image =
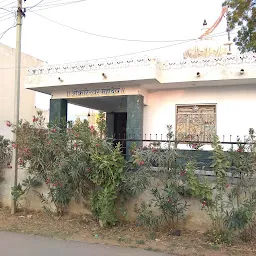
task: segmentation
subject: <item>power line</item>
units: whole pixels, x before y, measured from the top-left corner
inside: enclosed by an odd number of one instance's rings
[[[0,18],[2,18],[4,19],[0,19],[0,21],[8,20],[9,19],[13,17],[14,15],[15,17],[15,13],[11,14],[5,15],[1,17]],[[5,17],[6,18],[4,18],[4,17]]]
[[[40,11],[48,9],[57,8],[55,7],[60,7],[64,6],[78,3],[87,1],[89,0],[78,0],[76,1],[72,1],[64,3],[54,4],[50,5],[46,5],[38,6],[36,9],[36,11]]]
[[[34,8],[42,3],[44,0],[39,1],[37,4],[33,5],[35,6],[28,7],[30,11],[33,7]]]
[[[0,0],[0,4],[7,1],[8,0],[2,0],[1,2]]]
[[[122,57],[138,54],[139,54],[152,51],[159,50],[167,48],[178,45],[187,43],[198,40],[196,39],[189,39],[189,40],[173,44],[169,45],[167,45],[155,48],[148,49],[137,52],[130,53],[126,54],[112,56],[100,58],[92,59],[81,61],[72,62],[68,63],[65,63],[62,65],[69,64],[82,62],[91,61],[95,61],[105,59],[117,58]],[[224,36],[222,35],[217,35],[211,37],[215,37]]]
[[[51,6],[55,6],[59,5],[62,6],[60,5],[72,4],[78,2],[82,2],[87,1],[89,0],[74,0],[66,1],[62,2],[61,0],[54,0],[56,1],[46,2],[43,4],[38,4],[38,7],[36,8],[39,8]],[[26,7],[29,8],[31,7]]]
[[[7,4],[1,7],[6,7],[15,3],[17,2],[15,1],[12,2]],[[15,7],[16,7],[16,6],[15,5]],[[12,7],[11,6],[11,8],[12,8]]]
[[[0,33],[0,41],[6,33],[13,28],[17,26],[15,25],[14,25],[10,27],[4,31],[5,32]]]
[[[0,10],[3,10],[10,13],[11,12],[12,14],[12,11],[9,10],[4,8],[0,7]]]
[[[12,14],[16,14],[16,7],[7,8],[5,7],[8,6],[10,3],[8,4],[4,6],[0,7],[0,9],[5,10],[7,13],[1,16],[0,17],[0,21],[3,21],[8,19],[14,15]],[[15,8],[15,11],[11,9],[14,9]]]
[[[9,0],[2,0],[1,2],[0,0],[0,4],[4,3],[5,2]]]
[[[35,5],[33,6],[28,6],[26,7],[29,11],[32,7],[33,9],[35,6],[37,11],[41,10],[50,9],[52,8],[64,6],[77,3],[88,1],[89,0],[82,0],[70,1],[61,3],[60,1],[60,3],[56,3],[57,1],[48,2],[47,4],[40,5],[43,0],[41,1]],[[8,8],[11,8],[16,7],[14,6],[10,7]]]
[[[86,31],[69,26],[53,20],[44,16],[33,11],[31,11],[32,13],[37,15],[49,21],[59,25],[70,29],[75,31],[94,36],[102,38],[111,39],[121,41],[137,42],[146,43],[162,43],[179,42],[184,42],[188,40],[195,40],[197,39],[192,39],[174,40],[145,40],[135,39],[121,38],[109,36],[103,35],[98,34]],[[223,31],[222,33],[224,33]]]
[[[187,43],[190,42],[198,40],[196,39],[189,40],[185,41],[169,45],[167,45],[155,48],[148,49],[140,51],[125,54],[110,56],[100,58],[90,59],[89,59],[81,61],[75,61],[67,63],[63,63],[62,65],[69,64],[85,62],[101,60],[105,59],[109,59],[122,57],[139,54],[152,51],[158,50],[171,47],[174,46]],[[15,67],[0,67],[1,71],[3,69],[12,69]],[[212,35],[212,37],[219,37],[224,35],[219,35],[215,34],[217,35]],[[31,68],[31,66],[26,66],[28,67],[21,67],[24,68]],[[223,31],[222,33],[224,33]],[[234,34],[233,32],[232,34]]]

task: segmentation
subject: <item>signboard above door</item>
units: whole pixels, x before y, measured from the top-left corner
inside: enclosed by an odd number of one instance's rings
[[[66,97],[69,98],[75,98],[92,97],[97,97],[110,96],[114,96],[125,95],[125,88],[101,88],[99,89],[86,89],[72,90],[66,91]]]

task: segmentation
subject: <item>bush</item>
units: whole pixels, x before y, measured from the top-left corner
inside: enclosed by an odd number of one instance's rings
[[[29,179],[33,179],[33,184],[24,182],[13,188],[12,194],[16,200],[22,195],[26,194],[31,187],[35,184],[44,184],[48,189],[47,193],[37,194],[41,199],[44,209],[51,211],[53,210],[51,206],[53,203],[58,214],[63,215],[72,198],[79,200],[90,200],[90,205],[95,217],[105,225],[110,224],[114,224],[116,220],[115,208],[117,195],[120,189],[125,165],[125,161],[118,146],[114,148],[102,138],[102,131],[99,137],[94,127],[89,127],[88,122],[77,122],[76,125],[63,123],[60,127],[56,125],[46,126],[45,121],[40,111],[33,119],[32,125],[28,122],[20,122],[19,127],[13,127],[14,132],[17,134],[17,145],[13,145],[18,148],[19,164],[27,168]]]
[[[251,129],[247,144],[239,145],[240,140],[238,138],[238,148],[236,151],[230,150],[229,154],[225,154],[217,138],[214,140],[213,147],[213,162],[212,167],[216,176],[216,184],[213,191],[212,200],[209,200],[206,204],[206,209],[212,221],[213,228],[212,231],[214,242],[218,243],[222,242],[231,243],[234,238],[238,233],[240,237],[247,230],[254,225],[256,209],[256,197],[255,174],[255,139],[254,133]],[[231,180],[233,184],[229,184],[230,178]]]
[[[254,131],[250,129],[249,136],[245,144],[241,144],[238,138],[238,149],[225,152],[216,136],[212,145],[213,150],[212,163],[211,167],[215,174],[215,181],[211,183],[205,178],[205,179],[196,174],[198,163],[193,159],[187,159],[180,161],[182,157],[178,149],[170,142],[165,145],[150,145],[146,148],[133,150],[133,162],[139,171],[149,174],[147,181],[147,186],[153,185],[151,181],[159,180],[159,184],[155,184],[156,187],[160,185],[161,189],[151,189],[152,199],[147,202],[143,202],[140,207],[135,208],[138,214],[137,223],[151,227],[158,227],[163,224],[175,230],[179,225],[179,223],[184,217],[189,208],[185,200],[186,197],[191,196],[200,200],[202,206],[201,209],[206,211],[210,218],[212,223],[211,236],[215,243],[231,243],[234,237],[238,235],[244,239],[245,234],[250,234],[246,237],[254,238],[253,231],[255,229],[256,197],[255,174],[255,168],[256,152]],[[200,150],[200,147],[192,147],[196,150]],[[170,129],[168,134],[172,135]],[[232,184],[229,183],[231,179]],[[143,182],[139,185],[142,186]]]
[[[171,229],[176,229],[182,219],[184,219],[186,211],[188,210],[188,206],[183,196],[186,194],[185,187],[186,183],[185,179],[186,173],[184,166],[177,162],[178,153],[173,143],[169,142],[163,145],[159,144],[151,144],[141,149],[135,149],[133,157],[133,163],[140,172],[150,174],[146,182],[147,186],[151,186],[156,187],[151,190],[152,199],[147,202],[143,202],[140,208],[137,207],[138,216],[137,220],[139,224],[148,226],[150,228],[154,227],[156,228],[162,225],[164,225]],[[170,126],[168,126],[168,137],[171,142],[173,134]],[[157,210],[156,214],[153,209]],[[156,184],[152,184],[155,180]],[[157,188],[159,185],[161,188]]]
[[[87,121],[57,125],[52,125],[47,127],[41,113],[37,114],[32,123],[21,121],[18,127],[13,127],[13,131],[17,134],[17,144],[12,145],[18,149],[19,164],[27,168],[28,178],[12,189],[12,195],[16,201],[26,196],[29,191],[43,184],[48,188],[46,193],[37,194],[41,199],[44,209],[52,211],[52,203],[58,215],[63,215],[70,202],[73,198],[84,202],[89,200],[91,210],[96,219],[104,226],[115,225],[118,220],[117,215],[117,202],[124,202],[128,198],[139,194],[150,187],[152,199],[141,204],[136,210],[138,214],[137,223],[152,228],[156,228],[163,225],[173,230],[177,229],[189,210],[189,206],[186,201],[187,197],[193,197],[200,200],[202,207],[208,214],[212,222],[211,234],[215,243],[225,242],[230,243],[235,236],[243,238],[253,239],[255,230],[256,205],[255,168],[256,158],[255,135],[251,128],[245,145],[238,139],[238,149],[224,152],[217,137],[212,144],[213,154],[211,167],[215,174],[216,180],[212,183],[196,174],[198,163],[193,159],[183,156],[172,141],[173,133],[170,126],[168,126],[168,140],[166,144],[156,143],[150,144],[144,148],[136,148],[135,144],[131,149],[131,158],[127,162],[121,153],[120,145],[114,148],[112,144],[108,142],[105,133],[105,116],[102,112],[98,120],[99,131],[89,126]],[[10,151],[9,142],[0,137],[0,148],[2,162],[8,159]],[[196,145],[193,149],[200,150],[201,145]]]
[[[5,137],[1,136],[0,137],[0,181],[3,180],[3,179],[1,171],[3,167],[10,164],[11,156],[11,145],[9,140],[3,138]]]

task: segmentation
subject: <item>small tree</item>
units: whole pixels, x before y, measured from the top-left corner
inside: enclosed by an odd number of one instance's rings
[[[106,116],[105,112],[101,111],[100,110],[96,121],[97,125],[97,126],[99,133],[100,138],[105,138],[106,134]]]
[[[255,0],[227,0],[222,4],[225,6],[229,5],[229,21],[231,30],[238,29],[237,35],[234,39],[234,41],[241,53],[243,53],[251,51],[256,52],[256,29],[255,31],[256,23],[256,4]]]
[[[78,122],[74,125],[72,123],[60,125],[62,128],[52,125],[46,128],[44,118],[39,111],[38,116],[34,117],[32,123],[26,122],[20,122],[19,127],[13,127],[13,131],[17,134],[17,144],[12,146],[18,147],[19,164],[26,167],[29,175],[28,179],[12,189],[12,194],[16,201],[22,196],[26,196],[30,188],[43,184],[49,189],[46,192],[38,194],[43,204],[43,208],[52,211],[51,207],[51,203],[53,203],[58,214],[63,215],[72,198],[79,200],[90,200],[91,209],[97,219],[101,221],[103,225],[113,225],[116,221],[116,199],[120,190],[125,168],[125,161],[120,151],[119,147],[114,148],[111,144],[102,139],[97,132],[86,120]]]

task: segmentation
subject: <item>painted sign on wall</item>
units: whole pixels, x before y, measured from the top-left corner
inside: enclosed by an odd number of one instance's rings
[[[102,88],[98,89],[93,89],[71,90],[66,92],[67,94],[67,98],[72,98],[89,97],[98,97],[109,96],[113,96],[124,95],[125,93],[125,88]]]

